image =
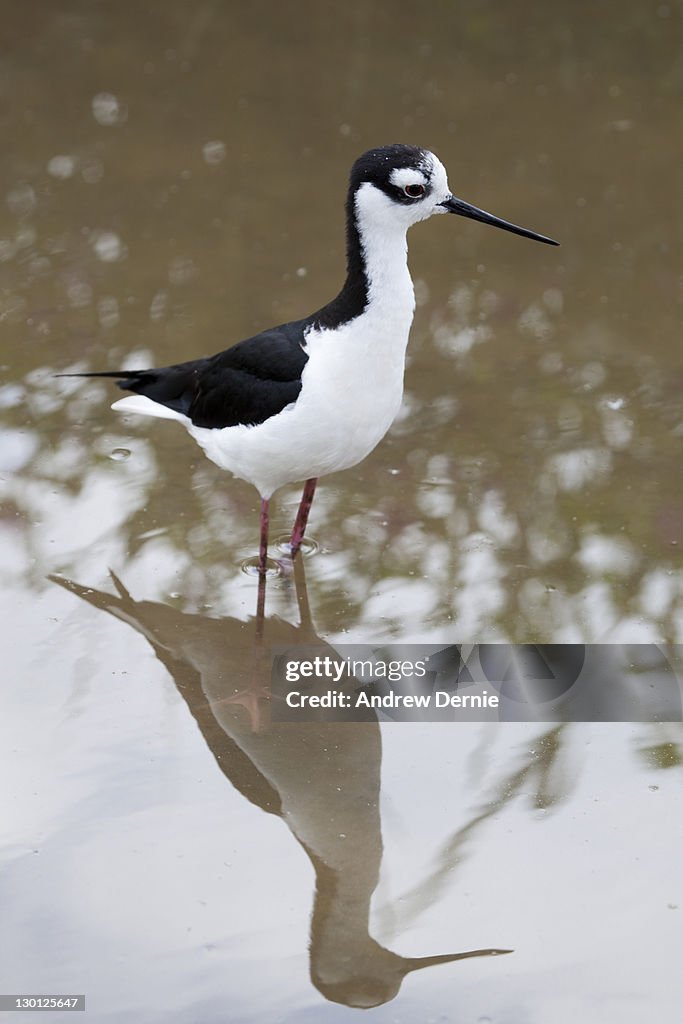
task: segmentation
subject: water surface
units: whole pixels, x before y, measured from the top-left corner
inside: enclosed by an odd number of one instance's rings
[[[343,201],[349,165],[364,148],[398,140],[432,147],[445,164],[456,195],[562,241],[557,250],[452,217],[415,227],[409,240],[418,307],[410,344],[404,408],[389,436],[359,468],[322,480],[313,509],[305,601],[290,577],[268,585],[266,640],[486,642],[683,643],[681,414],[681,205],[678,132],[683,71],[680,3],[576,6],[469,2],[412,8],[386,4],[117,4],[35,2],[7,5],[1,64],[0,254],[3,687],[2,746],[11,783],[3,829],[3,991],[85,991],[94,1021],[340,1021],[364,1011],[379,1021],[636,1021],[673,1015],[680,946],[680,728],[667,725],[357,726],[348,731],[255,731],[251,705],[227,701],[253,681],[255,581],[239,570],[257,543],[257,494],[210,465],[176,425],[112,414],[109,384],[56,380],[55,372],[162,364],[208,354],[276,322],[304,315],[336,294],[343,276]],[[515,951],[412,970],[408,959],[491,949]],[[287,533],[299,499],[295,487],[277,495],[273,532]]]

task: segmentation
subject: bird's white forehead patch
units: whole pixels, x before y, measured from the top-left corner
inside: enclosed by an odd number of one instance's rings
[[[429,174],[432,186],[432,190],[435,195],[441,195],[445,196],[450,194],[446,170],[442,163],[434,154],[430,152],[426,155],[430,165]]]
[[[397,187],[402,188],[410,184],[419,184],[426,185],[428,181],[427,175],[417,168],[411,167],[406,167],[402,168],[395,168],[391,173],[390,178],[390,182]]]

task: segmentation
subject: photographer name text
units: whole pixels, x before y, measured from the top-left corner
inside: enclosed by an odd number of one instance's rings
[[[317,694],[308,694],[295,690],[289,692],[285,698],[287,706],[291,708],[429,708],[499,708],[499,698],[498,694],[490,694],[485,690],[479,694],[453,694],[446,691],[435,691],[430,694],[400,694],[393,692],[386,694],[372,694],[362,691],[351,695],[332,690]]]

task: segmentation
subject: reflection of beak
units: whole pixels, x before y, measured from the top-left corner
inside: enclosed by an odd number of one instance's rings
[[[405,973],[407,973],[427,967],[456,961],[471,958],[485,956],[494,956],[506,954],[513,952],[513,950],[499,949],[483,949],[475,950],[454,954],[447,954],[414,958],[405,958],[404,961],[406,968]]]
[[[451,195],[439,205],[449,212],[501,228],[510,232],[548,244],[558,246],[558,242],[548,237],[513,224],[495,216],[468,203],[452,195]]]

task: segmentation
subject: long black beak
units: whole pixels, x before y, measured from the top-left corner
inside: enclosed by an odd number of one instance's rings
[[[546,236],[534,232],[506,221],[451,195],[439,205],[449,212],[495,226],[519,235],[551,245],[558,246],[558,242]]]

